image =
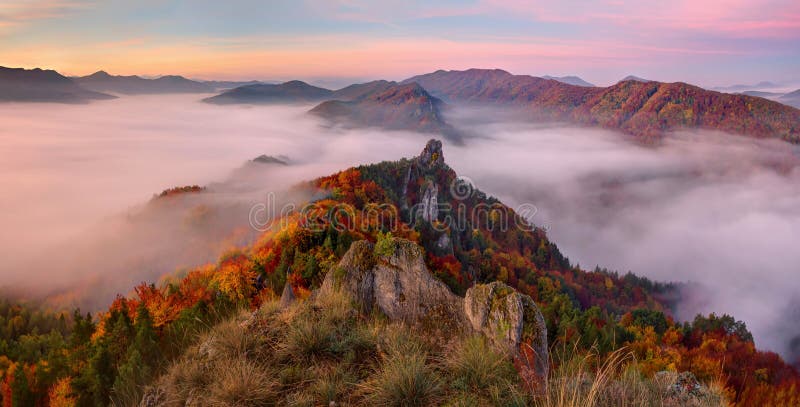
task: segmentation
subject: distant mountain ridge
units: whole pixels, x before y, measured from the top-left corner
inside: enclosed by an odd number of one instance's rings
[[[739,91],[754,90],[773,89],[781,86],[771,81],[761,81],[757,83],[749,85],[747,84],[737,84],[729,86],[717,87],[712,88],[715,90],[724,91]]]
[[[780,102],[794,107],[800,109],[800,89],[791,92],[783,95],[778,98]]]
[[[451,103],[479,106],[498,105],[515,108],[532,120],[560,121],[570,123],[619,130],[646,140],[658,138],[670,131],[695,128],[721,131],[758,138],[774,137],[795,143],[800,142],[800,110],[762,98],[711,91],[684,83],[641,82],[637,80],[624,80],[607,88],[591,88],[575,86],[525,75],[514,75],[502,70],[471,69],[464,71],[439,71],[410,78],[403,82],[417,82],[433,95]]]
[[[215,104],[236,104],[241,103],[262,104],[285,103],[302,103],[317,102],[330,97],[334,93],[331,90],[314,86],[298,80],[294,80],[278,84],[259,84],[242,86],[224,92],[218,95],[204,99],[204,102]]]
[[[72,80],[52,70],[14,68],[0,67],[0,101],[13,102],[44,102],[67,103],[86,103],[93,100],[113,99],[114,96],[85,89],[77,84]]]
[[[205,80],[204,80],[198,81],[204,83],[218,91],[223,90],[227,90],[242,86],[265,84],[265,83],[256,80],[244,81]]]
[[[646,83],[646,82],[650,82],[650,80],[646,79],[633,75],[629,75],[619,81],[621,82],[626,81],[634,81]]]
[[[162,76],[154,79],[147,79],[136,75],[128,76],[121,76],[111,75],[104,71],[99,71],[87,76],[73,78],[73,80],[82,86],[93,91],[118,93],[127,95],[146,94],[187,93],[211,93],[215,91],[215,88],[208,84],[191,80],[181,76],[173,75]]]
[[[564,83],[577,86],[592,87],[597,86],[588,82],[577,76],[570,76],[556,77],[548,75],[545,75],[541,77],[544,79],[549,79],[558,81]]]

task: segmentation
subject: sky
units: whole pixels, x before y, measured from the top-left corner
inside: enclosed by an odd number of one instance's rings
[[[517,74],[546,75],[577,75],[597,85],[609,85],[630,74],[661,81],[683,81],[708,87],[767,81],[791,83],[800,82],[800,0],[658,0],[546,1],[448,0],[442,1],[386,0],[379,2],[356,0],[226,0],[0,0],[0,66],[50,68],[69,75],[84,75],[103,69],[113,74],[144,75],[180,74],[197,79],[276,80],[302,79],[326,86],[379,78],[396,80],[439,69],[501,68]]]

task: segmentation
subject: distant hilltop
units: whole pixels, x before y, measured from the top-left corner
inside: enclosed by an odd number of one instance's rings
[[[113,99],[115,96],[89,90],[80,86],[72,80],[52,70],[12,68],[0,67],[0,101],[13,102],[45,102],[68,103],[86,103],[93,100],[102,100]]]

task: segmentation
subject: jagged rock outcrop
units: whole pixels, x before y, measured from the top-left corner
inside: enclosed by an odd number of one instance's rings
[[[437,247],[442,250],[451,252],[452,254],[452,249],[453,249],[451,240],[448,234],[447,233],[443,233],[437,240]]]
[[[333,289],[339,289],[351,296],[358,305],[364,310],[378,309],[391,319],[417,323],[426,323],[435,320],[448,323],[455,322],[459,325],[463,325],[462,300],[450,291],[448,287],[430,273],[424,263],[422,248],[412,242],[402,239],[393,239],[391,243],[391,253],[376,253],[374,245],[367,241],[354,242],[339,264],[327,274],[320,290],[321,295]]]
[[[421,202],[418,216],[428,222],[432,222],[438,219],[438,186],[433,182],[429,182],[423,194]]]
[[[523,346],[527,358],[532,357],[531,366],[539,377],[546,377],[548,368],[547,337],[546,327],[543,316],[531,298],[500,282],[476,285],[468,290],[465,299],[453,294],[448,287],[428,270],[424,262],[425,257],[421,247],[411,241],[393,238],[390,242],[381,242],[378,247],[367,241],[354,242],[337,266],[327,273],[318,295],[323,295],[334,290],[339,290],[350,296],[365,312],[377,308],[390,319],[426,324],[440,328],[479,332],[516,355]]]
[[[280,298],[279,306],[283,309],[288,307],[296,301],[296,297],[292,288],[291,284],[287,282],[283,290],[282,294]]]
[[[542,377],[548,372],[548,356],[546,325],[543,316],[531,297],[521,293],[499,281],[487,284],[479,284],[468,289],[464,301],[464,311],[467,319],[474,330],[484,333],[490,339],[514,352],[518,351],[520,346],[530,347],[534,359],[532,364],[537,374]]]
[[[425,168],[431,168],[445,164],[444,163],[444,157],[442,147],[442,143],[440,140],[432,139],[427,142],[427,143],[417,160],[419,164]]]
[[[421,198],[415,206],[413,214],[416,218],[420,218],[425,221],[430,223],[438,219],[439,211],[439,187],[433,179],[428,179],[420,193]],[[440,140],[430,139],[419,156],[413,161],[408,173],[406,184],[404,185],[403,194],[405,197],[413,166],[417,167],[423,175],[438,167],[444,166],[444,156],[442,150],[442,143]]]

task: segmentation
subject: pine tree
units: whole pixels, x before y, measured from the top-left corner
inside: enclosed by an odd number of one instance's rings
[[[313,254],[308,254],[306,260],[306,264],[305,269],[303,273],[303,278],[309,281],[316,277],[319,272],[319,267],[316,258]]]
[[[24,365],[18,364],[13,373],[13,379],[11,383],[11,406],[16,407],[25,407],[34,405],[34,396],[30,388]]]

